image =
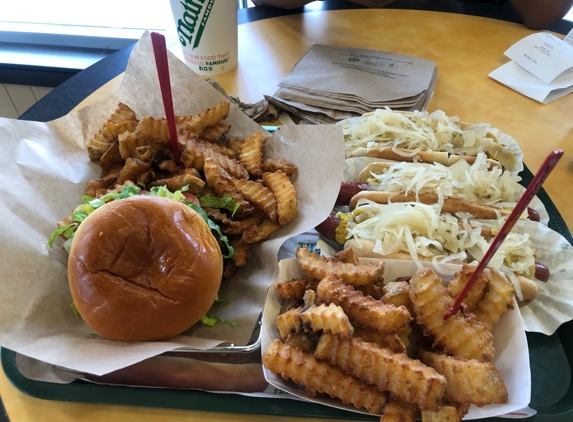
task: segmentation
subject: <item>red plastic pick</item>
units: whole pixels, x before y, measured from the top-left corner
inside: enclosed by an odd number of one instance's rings
[[[444,314],[444,320],[446,320],[458,310],[463,300],[479,276],[503,242],[519,218],[526,209],[529,204],[558,162],[564,154],[564,150],[555,150],[548,155],[544,162],[513,210],[507,219],[502,228],[495,238],[481,261],[461,292],[453,306]]]
[[[166,118],[168,126],[171,143],[175,161],[177,165],[182,165],[180,158],[180,153],[176,128],[171,86],[165,37],[161,34],[152,31],[151,36],[158,76]]]

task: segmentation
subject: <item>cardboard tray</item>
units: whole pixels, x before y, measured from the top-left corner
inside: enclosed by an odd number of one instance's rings
[[[0,349],[1,362],[7,377],[20,391],[33,397],[50,400],[105,404],[111,404],[221,412],[281,416],[374,421],[377,417],[332,408],[308,402],[286,400],[248,397],[236,394],[219,394],[197,391],[97,385],[81,381],[76,381],[70,384],[54,384],[30,380],[21,374],[16,364],[16,353],[7,349]],[[535,422],[564,422],[573,420],[573,386],[572,382],[573,358],[573,321],[564,324],[551,336],[534,333],[527,333],[532,381],[532,391],[530,407],[536,410],[538,414],[527,420]],[[546,192],[542,188],[537,195],[545,205],[550,216],[549,226],[573,244],[573,238],[560,214]],[[521,174],[524,186],[528,184],[534,176],[526,166]],[[506,421],[501,418],[489,418],[482,421]]]

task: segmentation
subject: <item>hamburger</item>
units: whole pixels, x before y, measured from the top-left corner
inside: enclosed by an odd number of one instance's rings
[[[222,278],[223,258],[219,245],[207,223],[201,215],[183,202],[160,196],[136,195],[117,201],[111,201],[91,212],[76,229],[70,251],[68,266],[69,284],[75,307],[88,326],[100,335],[111,340],[130,341],[149,341],[167,339],[182,333],[201,319],[216,299]]]

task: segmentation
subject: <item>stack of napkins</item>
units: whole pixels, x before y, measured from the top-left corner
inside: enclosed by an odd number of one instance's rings
[[[424,110],[432,94],[437,78],[438,72],[434,61],[416,57],[372,50],[315,44],[293,68],[289,75],[280,82],[278,91],[272,96],[265,97],[270,103],[297,116],[306,122],[320,124],[329,124],[385,107],[403,111]]]
[[[562,40],[551,34],[543,32],[530,35],[517,42],[504,53],[511,61],[498,68],[488,75],[494,79],[522,94],[544,104],[548,103],[573,92],[573,45],[569,44],[566,40]]]

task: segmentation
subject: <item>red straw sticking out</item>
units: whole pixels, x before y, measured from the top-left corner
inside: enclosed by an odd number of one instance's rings
[[[165,113],[169,131],[173,153],[174,153],[174,160],[178,165],[182,165],[180,158],[180,152],[178,142],[175,120],[169,70],[166,44],[164,36],[152,31],[151,36],[155,59],[159,82],[161,90]]]
[[[549,154],[530,184],[507,219],[499,233],[495,238],[481,261],[461,292],[452,308],[449,309],[444,316],[445,321],[458,310],[463,300],[483,270],[487,265],[507,236],[519,218],[526,209],[529,204],[558,162],[564,154],[564,150],[555,150]]]

